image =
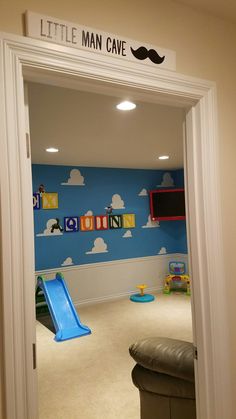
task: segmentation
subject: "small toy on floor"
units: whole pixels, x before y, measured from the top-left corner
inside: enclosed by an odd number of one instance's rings
[[[140,293],[130,296],[130,300],[134,302],[138,302],[142,303],[149,302],[153,301],[155,298],[154,296],[150,294],[146,294],[144,293],[144,289],[147,288],[147,285],[145,284],[135,286],[140,290]]]
[[[190,282],[190,277],[186,273],[185,263],[180,261],[178,262],[172,261],[170,262],[169,263],[169,274],[166,276],[164,286],[163,293],[166,294],[170,294],[172,290],[173,291],[178,291],[185,292],[187,296],[188,295],[191,295]]]

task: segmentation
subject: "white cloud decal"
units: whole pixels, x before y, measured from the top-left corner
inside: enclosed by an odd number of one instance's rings
[[[169,172],[166,172],[165,174],[164,172],[163,179],[160,185],[156,185],[158,186],[165,187],[173,187],[174,185],[174,181]]]
[[[93,215],[93,211],[92,210],[88,210],[84,215],[85,216],[92,216]]]
[[[107,244],[105,243],[103,238],[97,237],[94,242],[94,246],[93,246],[91,251],[87,251],[86,254],[90,254],[103,253],[108,252],[107,248]]]
[[[125,238],[131,238],[132,236],[132,232],[129,230],[127,230],[122,237]]]
[[[67,257],[61,265],[62,266],[69,266],[74,264],[72,258],[71,257]]]
[[[67,182],[62,182],[61,185],[78,186],[83,186],[85,185],[84,181],[84,177],[81,175],[80,170],[76,169],[72,169],[70,173],[70,176]]]
[[[160,227],[159,221],[152,221],[151,219],[151,215],[149,215],[148,218],[148,220],[146,224],[141,227],[144,228],[153,228]]]
[[[148,194],[147,189],[144,188],[139,192],[138,196],[148,196]]]
[[[165,247],[161,247],[161,248],[158,253],[159,254],[166,254],[167,252]]]
[[[124,207],[125,209],[124,202],[119,194],[114,194],[112,197],[112,201],[110,205],[111,205],[113,209],[124,209]]]
[[[35,234],[39,237],[42,236],[53,236],[60,235],[64,234],[57,228],[56,230],[56,228],[51,231],[52,229],[53,224],[56,224],[57,222],[57,220],[55,219],[50,219],[47,221],[46,228],[42,233]]]

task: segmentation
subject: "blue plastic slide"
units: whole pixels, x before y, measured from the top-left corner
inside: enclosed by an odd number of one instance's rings
[[[57,272],[56,278],[51,280],[47,280],[40,276],[38,278],[38,285],[42,290],[44,294],[54,325],[56,331],[55,340],[59,342],[86,335],[90,334],[91,330],[86,326],[81,324],[79,317],[76,311],[71,298],[68,291],[67,287],[62,274]]]

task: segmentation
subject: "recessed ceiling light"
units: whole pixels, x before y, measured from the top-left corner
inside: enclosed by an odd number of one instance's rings
[[[125,111],[132,110],[136,108],[136,104],[133,103],[129,101],[124,101],[120,103],[116,106],[117,109]]]
[[[162,155],[164,156],[160,156],[157,158],[161,160],[165,160],[169,159],[169,156],[168,155]]]
[[[46,151],[51,153],[55,153],[59,151],[59,149],[52,147],[48,148],[47,147]]]

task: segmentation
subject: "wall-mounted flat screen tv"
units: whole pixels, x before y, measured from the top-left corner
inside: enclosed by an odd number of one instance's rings
[[[186,218],[185,211],[185,202],[184,189],[159,189],[150,191],[150,202],[151,218],[153,221],[170,220],[182,220]]]

